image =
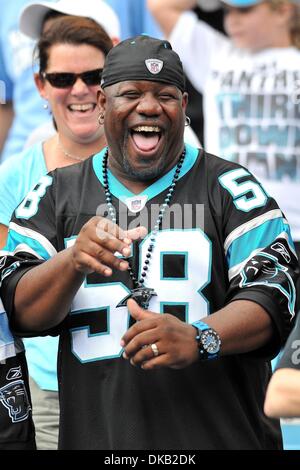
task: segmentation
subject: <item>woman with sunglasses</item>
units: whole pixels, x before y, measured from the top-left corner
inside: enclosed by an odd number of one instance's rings
[[[53,169],[79,163],[102,149],[106,143],[104,132],[97,104],[97,95],[100,85],[102,69],[106,55],[113,45],[111,39],[100,25],[91,19],[75,16],[61,16],[52,19],[46,30],[41,36],[37,44],[36,50],[39,62],[39,71],[35,76],[35,81],[41,96],[45,99],[51,110],[56,131],[55,135],[44,142],[35,145],[12,157],[1,165],[0,176],[0,249],[5,245],[7,229],[12,213],[29,191],[34,188],[45,175]],[[56,369],[58,338],[54,337],[24,339],[29,370],[37,444],[38,449],[56,449],[59,418]]]
[[[1,165],[0,178],[1,201],[6,201],[0,207],[0,247],[5,244],[8,224],[13,211],[32,187],[36,184],[43,175],[56,168],[71,165],[84,160],[104,147],[106,143],[103,126],[99,120],[99,110],[97,106],[97,93],[100,87],[101,73],[105,57],[113,45],[110,38],[101,26],[91,19],[77,16],[62,16],[53,19],[50,26],[40,38],[36,47],[36,51],[39,64],[39,72],[35,74],[35,81],[40,94],[45,100],[45,106],[50,107],[56,131],[55,135],[43,143],[39,143],[10,158],[7,162]],[[21,192],[16,195],[16,188],[22,188]]]

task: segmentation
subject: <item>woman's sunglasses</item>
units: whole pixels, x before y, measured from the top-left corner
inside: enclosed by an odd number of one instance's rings
[[[73,86],[79,77],[87,86],[100,85],[101,75],[103,69],[96,69],[94,70],[88,71],[76,74],[77,73],[63,72],[50,73],[42,72],[41,74],[42,78],[47,80],[53,87],[58,88],[68,88]]]

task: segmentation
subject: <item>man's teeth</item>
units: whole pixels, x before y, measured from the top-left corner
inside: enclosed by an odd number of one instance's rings
[[[73,104],[68,107],[73,111],[86,111],[90,110],[94,108],[94,104]]]
[[[133,129],[134,132],[160,132],[160,128],[157,126],[138,126]]]

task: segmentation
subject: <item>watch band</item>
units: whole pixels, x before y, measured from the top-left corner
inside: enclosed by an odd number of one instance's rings
[[[192,325],[196,328],[202,330],[200,331],[204,331],[207,330],[211,328],[208,324],[200,320],[197,321],[192,323]]]
[[[199,351],[199,358],[202,360],[209,360],[218,358],[221,344],[221,340],[218,334],[214,329],[204,322],[199,320],[191,324],[195,327],[197,332],[196,339]]]

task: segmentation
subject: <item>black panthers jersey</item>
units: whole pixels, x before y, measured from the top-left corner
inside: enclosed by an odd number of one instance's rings
[[[28,372],[24,349],[21,339],[14,339],[9,329],[7,317],[0,299],[0,450],[36,450],[34,426],[32,419],[32,413],[30,395],[28,381]]]
[[[282,447],[279,423],[263,416],[264,391],[270,375],[269,357],[276,354],[290,330],[295,304],[294,276],[297,262],[288,224],[276,203],[245,168],[187,146],[185,158],[169,209],[165,213],[155,244],[145,282],[146,286],[155,289],[156,295],[150,301],[149,310],[163,314],[168,312],[187,322],[192,323],[218,310],[231,301],[242,299],[254,301],[264,307],[271,317],[277,334],[264,348],[250,353],[223,357],[215,361],[199,362],[181,370],[168,369],[148,371],[135,367],[122,358],[121,338],[132,322],[126,307],[116,306],[129,293],[133,286],[128,272],[116,272],[109,278],[96,274],[88,275],[75,296],[68,316],[56,329],[60,334],[59,361],[58,369],[61,409],[60,449],[276,449]],[[93,216],[108,214],[103,184],[103,151],[83,163],[57,170],[43,177],[16,210],[10,225],[8,241],[2,261],[2,293],[7,311],[13,316],[13,297],[16,284],[25,271],[73,244],[82,226]],[[141,273],[160,207],[164,202],[174,175],[174,168],[138,195],[132,193],[108,171],[109,183],[118,223],[123,229],[146,224],[149,232],[148,237],[132,245],[132,263],[137,276]]]

